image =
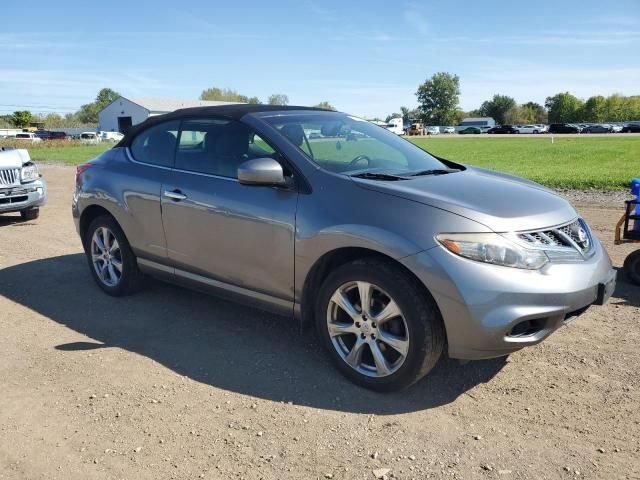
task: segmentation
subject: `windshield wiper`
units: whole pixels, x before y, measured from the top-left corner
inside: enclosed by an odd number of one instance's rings
[[[403,180],[407,180],[407,177],[400,176],[386,173],[368,172],[362,172],[360,173],[353,174],[349,176],[358,178],[376,180],[385,180],[392,181]]]
[[[456,172],[459,170],[448,169],[450,170],[444,169],[428,169],[430,170],[425,170],[410,174],[411,177],[417,176],[438,175],[448,174],[451,173]]]

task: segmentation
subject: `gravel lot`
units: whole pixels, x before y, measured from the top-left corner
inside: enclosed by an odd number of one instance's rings
[[[425,381],[402,393],[382,395],[364,391],[344,380],[330,365],[310,332],[301,332],[293,322],[198,293],[155,282],[137,296],[115,299],[104,295],[91,281],[70,214],[73,168],[45,166],[44,173],[50,185],[50,202],[36,222],[21,223],[18,216],[2,216],[0,225],[0,479],[254,479],[497,478],[503,479],[578,478],[640,478],[640,288],[620,281],[608,306],[596,307],[540,345],[500,359],[462,365],[445,359]],[[576,206],[605,244],[618,268],[632,246],[612,246],[613,226],[622,211],[621,204],[589,199]]]

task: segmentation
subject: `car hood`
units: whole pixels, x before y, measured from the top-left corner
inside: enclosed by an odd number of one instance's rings
[[[21,167],[25,164],[31,161],[27,149],[13,149],[11,150],[0,151],[0,169],[17,168]]]
[[[460,215],[478,222],[497,232],[534,230],[561,224],[575,219],[577,214],[570,204],[552,191],[536,183],[510,175],[474,167],[466,167],[466,170],[444,175],[424,176],[404,181],[379,181],[353,178],[360,187],[404,198]]]

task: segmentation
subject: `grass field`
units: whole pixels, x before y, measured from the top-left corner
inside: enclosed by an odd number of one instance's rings
[[[467,138],[432,138],[411,139],[414,143],[437,156],[464,163],[515,174],[554,188],[588,189],[593,188],[607,190],[626,189],[632,178],[640,176],[640,137],[607,136],[603,137],[555,137],[553,145],[548,135],[522,138],[497,138],[493,137]]]
[[[473,137],[465,138],[422,138],[410,140],[422,148],[438,156],[460,162],[519,175],[553,188],[618,190],[626,188],[632,178],[640,176],[640,136],[627,137],[621,136],[555,138],[553,145],[550,136],[518,138]],[[35,161],[59,162],[67,164],[80,164],[96,156],[114,144],[108,143],[90,145],[75,143],[56,144],[49,141],[42,144],[27,145],[31,156]]]

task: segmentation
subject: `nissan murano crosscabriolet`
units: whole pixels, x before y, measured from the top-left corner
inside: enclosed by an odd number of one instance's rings
[[[452,359],[481,359],[502,356],[538,343],[594,305],[606,303],[615,286],[615,272],[606,251],[569,203],[552,191],[527,180],[438,158],[384,129],[354,116],[311,108],[252,105],[227,105],[185,109],[153,117],[134,127],[115,147],[77,169],[72,213],[86,253],[89,269],[98,286],[109,295],[126,295],[139,289],[145,274],[212,292],[313,324],[338,369],[356,383],[375,390],[396,390],[416,382],[431,370],[445,350]]]

